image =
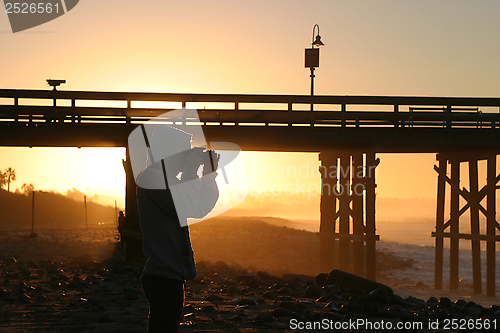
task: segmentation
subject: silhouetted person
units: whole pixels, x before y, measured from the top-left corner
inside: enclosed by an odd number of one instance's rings
[[[217,173],[212,171],[209,154],[201,148],[191,148],[190,137],[185,135],[184,139],[167,141],[165,145],[175,141],[178,146],[174,155],[164,154],[168,157],[152,164],[141,173],[137,180],[137,197],[143,240],[144,255],[148,258],[141,279],[143,290],[149,304],[148,332],[177,332],[181,318],[184,301],[184,281],[195,278],[197,273],[187,225],[187,217],[200,218],[208,214],[216,204],[218,197],[218,189],[215,180]],[[197,170],[204,164],[202,178],[197,177]],[[213,162],[215,171],[218,165],[218,157],[214,155]],[[151,141],[160,139],[162,135],[153,135]],[[171,131],[173,136],[178,135],[182,138],[184,134]],[[152,159],[152,152],[147,158]]]

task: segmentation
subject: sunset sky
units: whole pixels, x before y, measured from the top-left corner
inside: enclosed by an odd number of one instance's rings
[[[320,68],[316,71],[315,92],[319,95],[382,95],[499,97],[500,87],[499,1],[434,1],[372,1],[306,1],[288,0],[246,1],[84,0],[62,17],[33,29],[12,34],[6,13],[0,12],[0,88],[33,89],[49,89],[44,79],[59,78],[68,80],[61,90],[266,94],[308,94],[310,85],[309,70],[304,68],[304,48],[310,47],[313,26],[317,23],[325,46],[321,48]],[[86,193],[119,197],[123,195],[123,149],[83,149],[0,148],[0,170],[11,166],[18,171],[18,180],[11,185],[15,189],[26,183],[33,183],[36,188],[63,191],[75,187]],[[406,156],[382,155],[378,173],[378,198],[435,198],[436,175],[432,168],[436,156],[429,154]],[[286,155],[250,153],[244,155],[247,171],[251,168],[310,165],[317,162],[317,155],[292,154]],[[318,174],[302,181],[306,183],[319,183]],[[270,181],[284,184],[291,179],[270,179]]]

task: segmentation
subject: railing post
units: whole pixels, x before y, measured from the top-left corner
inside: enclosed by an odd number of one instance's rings
[[[128,126],[131,122],[131,117],[129,115],[129,111],[131,111],[131,100],[129,99],[127,99],[127,110],[125,111],[126,113],[125,115],[126,119],[126,123]]]
[[[346,104],[344,103],[342,104],[341,105],[341,127],[344,128],[346,127]]]
[[[239,101],[235,101],[234,104],[235,102],[234,109],[235,111],[239,111]],[[234,123],[235,128],[236,127],[240,126],[239,125],[239,124],[236,120]]]
[[[394,107],[394,127],[397,128],[399,127],[399,105],[395,104]]]
[[[451,129],[452,127],[452,110],[451,105],[447,105],[446,108],[445,114],[446,122],[446,127],[447,129]]]

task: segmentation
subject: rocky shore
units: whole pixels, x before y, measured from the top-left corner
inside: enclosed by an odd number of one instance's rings
[[[428,295],[434,290],[411,290],[372,284],[362,280],[352,283],[356,278],[340,272],[309,274],[304,268],[309,250],[294,246],[293,240],[301,246],[318,239],[314,234],[248,222],[248,227],[232,225],[222,233],[227,241],[238,243],[231,234],[236,233],[243,241],[233,250],[235,257],[231,257],[223,247],[217,255],[217,242],[223,223],[206,224],[193,227],[193,242],[197,256],[198,277],[186,284],[186,303],[180,332],[288,332],[300,330],[306,331],[361,332],[469,332],[500,331],[500,308],[494,299],[489,299],[489,305],[469,298],[443,293],[434,297]],[[0,235],[0,332],[145,332],[147,313],[147,303],[142,293],[139,278],[144,262],[125,262],[116,239],[116,232],[112,226],[85,231],[65,230],[38,231],[39,238],[28,238],[25,230],[4,229]],[[380,256],[383,260],[391,262],[400,269],[411,269],[411,261],[386,253]],[[266,241],[252,245],[259,248],[275,248],[274,255],[261,256],[257,250],[249,247],[259,239]],[[280,240],[270,244],[269,234],[282,232]],[[284,254],[289,263],[279,258]],[[205,229],[202,237],[195,235]],[[261,233],[250,232],[257,228]],[[254,252],[256,256],[243,255]],[[213,228],[212,234],[205,228]],[[282,255],[278,250],[285,247]],[[207,247],[213,252],[204,252]],[[202,257],[212,257],[210,261]],[[232,260],[239,257],[240,262]]]

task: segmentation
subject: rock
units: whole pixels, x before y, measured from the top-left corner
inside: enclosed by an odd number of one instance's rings
[[[461,315],[470,316],[474,318],[478,318],[482,310],[482,307],[478,306],[475,302],[467,302],[462,308],[460,312]]]
[[[217,295],[211,294],[213,295],[209,295],[206,299],[208,301],[214,303],[219,303],[223,302],[223,298]]]
[[[270,324],[273,320],[273,316],[272,313],[268,312],[263,313],[259,314],[253,319],[252,325],[257,326],[266,326]]]
[[[259,282],[256,280],[252,280],[247,283],[248,287],[249,287],[253,289],[258,289],[260,286]]]
[[[281,288],[277,291],[278,294],[283,295],[288,295],[290,294],[292,290],[289,288],[285,286]]]
[[[314,286],[308,286],[305,292],[305,297],[309,298],[313,298],[316,299],[320,297],[325,295],[326,293],[324,289],[322,287],[314,285]]]
[[[330,301],[330,299],[326,296],[322,296],[317,299],[316,300],[317,303],[329,303]]]
[[[110,319],[109,315],[105,314],[103,315],[101,315],[98,320],[100,324],[101,323],[108,323],[112,322],[111,317]]]
[[[439,306],[443,308],[447,308],[451,307],[452,303],[450,299],[446,297],[441,297],[438,302]]]
[[[390,296],[387,299],[387,304],[392,305],[396,304],[402,306],[406,306],[406,302],[405,301],[401,296],[395,294]]]
[[[490,309],[492,308],[485,309],[487,308],[482,308],[478,316],[480,318],[484,318],[492,316],[493,317],[495,316],[495,312]]]
[[[247,284],[251,281],[256,281],[257,279],[255,275],[247,274],[242,274],[235,277],[235,280],[241,283],[243,283]]]
[[[304,321],[305,319],[305,315],[303,313],[295,311],[295,312],[292,313],[292,318],[295,319],[299,320],[300,321]]]
[[[420,308],[426,307],[426,302],[420,299],[410,296],[406,298],[405,301],[409,306],[413,306],[422,307]]]
[[[381,288],[386,289],[388,297],[389,296],[393,295],[393,290],[388,286],[362,277],[339,270],[332,270],[328,277],[328,284],[337,284],[346,289],[353,287],[359,288],[365,290],[366,292],[370,292],[376,289]]]
[[[342,312],[344,312],[346,314],[357,314],[364,315],[365,313],[365,307],[360,303],[353,303],[349,302],[348,304],[343,304],[342,307]]]
[[[235,286],[230,286],[228,289],[230,294],[239,294],[240,292],[240,291],[239,287]]]
[[[224,270],[230,268],[230,267],[226,262],[222,261],[217,261],[215,264],[211,265],[213,267],[219,270]]]
[[[230,319],[231,321],[236,322],[242,322],[243,320],[240,315],[237,314],[237,315],[232,316]]]
[[[430,297],[427,302],[427,304],[438,304],[438,302],[437,298],[433,297]]]
[[[323,286],[328,284],[328,274],[324,273],[321,273],[316,276],[316,284],[320,286]]]
[[[274,317],[291,317],[292,315],[292,311],[288,310],[290,309],[282,308],[276,308],[272,313]]]
[[[298,281],[297,278],[303,281],[309,281],[315,283],[316,281],[316,277],[308,275],[300,274],[284,274],[282,277],[283,281],[284,280]]]
[[[257,305],[257,303],[255,299],[249,298],[242,298],[238,301],[237,305],[239,306],[244,305]]]
[[[334,284],[332,285],[324,285],[323,288],[326,292],[331,293],[340,294],[342,290],[342,288],[338,285]]]
[[[259,278],[265,281],[267,281],[271,279],[271,275],[266,271],[259,271],[256,273]]]
[[[276,282],[270,287],[273,289],[278,290],[285,286],[285,285],[284,281],[280,280]]]
[[[26,303],[30,302],[31,298],[29,295],[25,294],[21,294],[20,296],[19,294],[18,300],[19,302]]]
[[[195,311],[195,310],[194,306],[190,305],[186,305],[188,306],[184,306],[183,311],[183,313],[191,313]]]
[[[343,319],[344,315],[340,313],[334,312],[326,312],[325,314],[324,312],[322,317],[330,320],[337,321],[341,321]]]
[[[496,312],[500,311],[500,305],[493,305],[489,308],[494,312]]]
[[[313,313],[305,316],[305,320],[310,322],[319,321],[320,321],[322,317],[320,313],[316,312]]]
[[[381,303],[385,303],[385,301],[387,297],[387,290],[384,288],[378,288],[369,293],[371,299],[376,302]]]
[[[332,311],[337,312],[341,312],[342,310],[342,306],[343,304],[338,305],[336,302],[329,302],[324,308],[329,310]]]
[[[357,294],[362,295],[360,294],[365,294],[365,290],[357,286],[351,286],[351,288],[350,286],[348,290],[349,292],[349,293],[353,294]]]
[[[217,312],[216,308],[210,305],[206,305],[208,306],[203,306],[201,309],[202,312],[209,313]]]
[[[263,294],[263,296],[264,298],[269,299],[276,299],[278,297],[277,294],[271,291],[268,291]]]

